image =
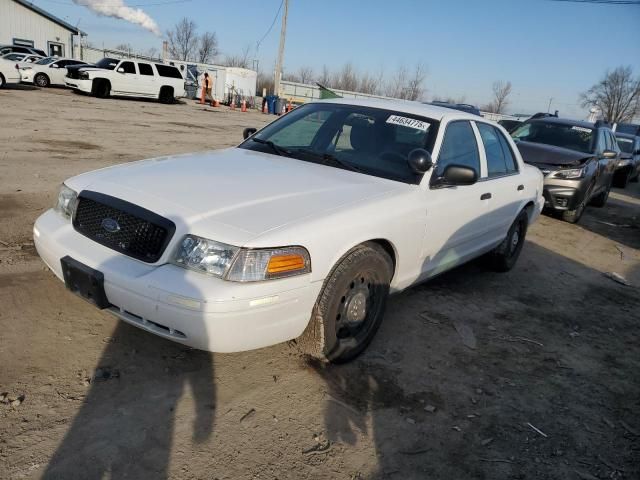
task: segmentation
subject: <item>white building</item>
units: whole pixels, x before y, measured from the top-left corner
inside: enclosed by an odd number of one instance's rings
[[[79,44],[80,36],[86,36],[86,34],[77,28],[47,12],[39,7],[25,0],[0,0],[0,45],[16,45],[33,47],[44,51],[47,55],[65,57],[73,57],[75,45]]]

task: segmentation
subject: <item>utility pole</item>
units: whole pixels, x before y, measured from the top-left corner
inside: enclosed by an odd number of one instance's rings
[[[276,66],[274,82],[274,95],[279,95],[280,89],[280,84],[282,75],[282,71],[284,58],[284,52],[286,33],[286,28],[288,12],[288,8],[289,0],[284,0],[284,10],[282,18],[282,23],[278,55]]]
[[[548,107],[547,113],[550,113],[550,109],[553,98],[554,97],[550,97]]]

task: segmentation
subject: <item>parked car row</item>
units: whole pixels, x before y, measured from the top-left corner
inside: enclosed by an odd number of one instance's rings
[[[624,188],[628,181],[637,181],[640,171],[640,137],[623,133],[614,133],[608,124],[602,122],[590,123],[548,116],[525,121],[511,133],[525,162],[538,167],[545,177],[544,184],[545,207],[547,211],[559,213],[566,222],[575,223],[579,221],[588,205],[603,207],[606,203],[612,186]]]
[[[179,69],[174,66],[150,61],[105,58],[95,64],[91,64],[73,59],[54,57],[41,57],[29,52],[8,51],[0,60],[0,89],[7,83],[30,83],[42,88],[53,86],[65,86],[80,92],[102,98],[116,96],[159,99],[162,103],[173,103],[177,98],[185,97],[185,81]]]

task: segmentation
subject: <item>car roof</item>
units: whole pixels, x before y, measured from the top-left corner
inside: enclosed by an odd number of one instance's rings
[[[335,98],[323,100],[315,100],[309,103],[328,103],[358,106],[376,108],[401,112],[425,117],[440,121],[457,119],[478,120],[482,117],[462,111],[444,107],[414,101],[394,99],[372,98],[359,98],[355,99],[341,98]]]
[[[550,123],[554,124],[574,126],[592,129],[603,128],[607,125],[597,125],[593,123],[585,121],[566,119],[567,118],[547,117],[528,120],[527,123]]]

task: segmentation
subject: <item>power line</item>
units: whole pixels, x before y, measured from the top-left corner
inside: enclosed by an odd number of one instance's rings
[[[629,5],[640,6],[640,0],[547,0],[557,2],[576,3],[593,4],[616,5]]]
[[[272,30],[279,16],[285,0],[281,0],[281,1],[280,5],[272,22],[272,23],[269,28],[266,32],[258,42],[256,42],[256,51],[259,49],[260,45]]]

